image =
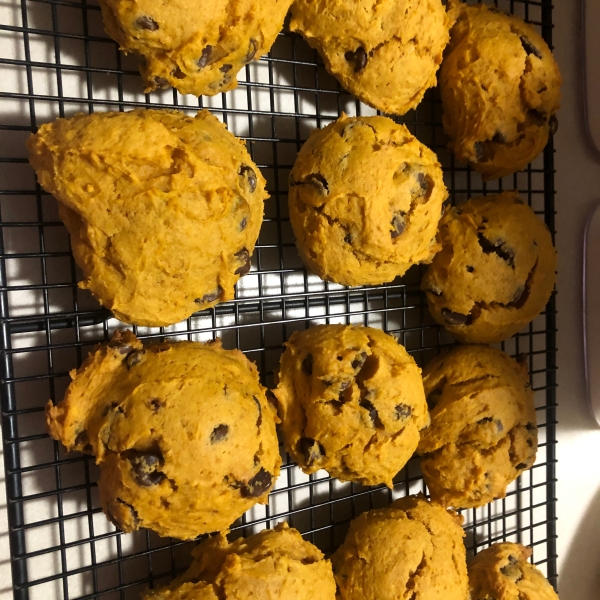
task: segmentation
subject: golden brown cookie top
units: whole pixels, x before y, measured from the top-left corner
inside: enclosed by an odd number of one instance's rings
[[[126,532],[143,526],[178,538],[192,538],[200,534],[225,529],[246,510],[258,502],[265,502],[279,471],[280,460],[275,429],[276,416],[259,383],[256,367],[237,350],[224,350],[218,341],[211,344],[192,342],[165,342],[144,347],[131,332],[116,332],[111,342],[99,346],[75,373],[63,400],[57,405],[47,404],[47,423],[50,434],[71,450],[79,450],[94,455],[101,469],[100,490],[101,502],[108,516]]]
[[[527,561],[532,553],[531,549],[520,544],[510,543],[497,543],[492,545],[478,553],[469,563],[469,585],[472,600],[485,600],[492,598],[499,600],[519,600],[523,598],[530,600],[558,600],[558,596],[549,582],[537,568]]]
[[[263,0],[259,3],[248,0],[217,0],[199,3],[193,0],[172,0],[165,2],[158,0],[100,0],[105,28],[108,33],[126,53],[133,52],[140,56],[140,69],[148,92],[158,88],[173,86],[182,94],[211,95],[237,88],[236,74],[246,65],[269,51],[283,25],[283,21],[292,0]]]
[[[343,544],[331,557],[340,599],[345,600],[390,600],[414,595],[430,600],[467,600],[468,596],[466,561],[466,552],[463,541],[462,517],[420,497],[407,497],[395,501],[390,507],[368,511],[354,520]]]
[[[333,476],[342,480],[359,481],[366,485],[384,483],[391,488],[393,478],[404,466],[415,450],[419,439],[419,433],[429,422],[420,370],[405,349],[391,336],[378,329],[349,325],[318,325],[291,335],[281,359],[278,388],[273,392],[277,398],[286,448],[307,474],[324,468]]]
[[[450,21],[441,0],[330,0],[326,1],[294,0],[290,29],[301,33],[312,47],[319,51],[328,70],[352,93],[364,102],[386,113],[403,114],[418,105],[427,89],[436,84],[436,72],[442,60],[442,53],[448,41]]]
[[[29,140],[30,159],[41,185],[59,200],[59,212],[69,231],[74,255],[85,276],[80,286],[88,289],[120,319],[126,322],[154,326],[172,324],[190,316],[193,312],[234,297],[234,283],[250,269],[250,259],[262,222],[265,181],[246,150],[244,143],[228,132],[223,124],[205,110],[192,117],[177,111],[139,110],[123,113],[82,114],[43,125]]]
[[[556,277],[556,254],[548,228],[532,209],[521,201],[516,192],[505,192],[496,196],[478,197],[447,211],[440,222],[438,237],[443,249],[436,255],[422,281],[421,287],[426,292],[430,311],[433,317],[461,341],[468,342],[495,343],[508,338],[536,317],[544,307],[551,295]]]
[[[471,7],[454,0],[450,13],[454,24],[440,73],[440,85],[444,111],[443,122],[445,131],[451,137],[450,145],[460,160],[467,161],[487,179],[498,178],[522,169],[541,152],[557,125],[555,114],[560,106],[560,87],[562,82],[558,66],[547,44],[534,28],[515,16],[509,15],[480,4]]]
[[[149,600],[180,600],[198,597],[202,600],[216,598],[230,600],[241,598],[258,598],[268,600],[335,600],[335,584],[330,563],[316,547],[303,539],[297,530],[289,528],[286,523],[281,523],[271,530],[266,529],[248,538],[240,538],[230,544],[222,534],[208,539],[193,550],[194,561],[184,574],[167,587],[154,591],[148,591],[141,596]]]
[[[529,383],[527,368],[500,350],[481,345],[460,345],[440,354],[425,367],[423,377],[431,418],[431,425],[421,433],[418,452],[424,456],[421,467],[432,498],[445,506],[464,508],[484,505],[496,498],[505,496],[507,485],[534,463],[537,447],[537,431],[533,392]]]
[[[412,136],[404,125],[399,125],[385,117],[342,117],[322,130],[315,130],[301,149],[291,172],[289,197],[290,217],[299,251],[306,265],[324,279],[347,285],[377,284],[390,281],[416,263],[429,262],[438,249],[435,236],[443,202],[447,196],[440,165],[434,153]]]

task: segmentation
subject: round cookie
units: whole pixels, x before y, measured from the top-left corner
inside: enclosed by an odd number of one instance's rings
[[[400,598],[418,598],[422,600],[469,600],[465,546],[463,540],[462,517],[420,497],[406,497],[393,502],[390,507],[372,510],[362,514],[351,523],[349,531],[344,542],[331,558],[340,600],[396,600]]]
[[[234,297],[234,286],[239,277],[250,270],[250,259],[262,224],[265,181],[240,140],[227,131],[222,123],[206,111],[200,111],[194,118],[177,111],[136,110],[126,113],[98,113],[87,116],[81,114],[44,125],[28,141],[30,159],[41,185],[59,200],[59,213],[70,234],[73,254],[85,277],[79,286],[88,290],[121,321],[148,326],[169,325],[186,318],[196,311]]]
[[[281,358],[278,386],[275,390],[286,448],[305,473],[313,473],[322,468],[341,481],[357,481],[367,485],[385,484],[392,489],[392,479],[404,466],[416,449],[421,431],[429,421],[420,371],[413,359],[394,338],[377,329],[348,325],[320,325],[292,334]]]
[[[534,29],[519,18],[488,8],[484,3],[469,7],[455,0],[450,13],[455,23],[451,31],[451,38],[440,73],[440,85],[443,108],[443,127],[450,139],[450,146],[459,160],[469,162],[474,169],[482,173],[484,180],[499,178],[522,169],[540,153],[556,130],[558,124],[555,115],[560,105],[560,87],[562,82],[558,67],[547,44]]]
[[[306,266],[324,279],[351,286],[390,282],[415,263],[430,262],[439,247],[435,239],[443,201],[448,197],[440,166],[434,153],[422,144],[402,125],[380,116],[351,118],[343,114],[337,121],[320,130],[313,131],[299,153],[290,175],[289,208],[291,222],[299,252]]]
[[[461,345],[452,348],[432,360],[424,369],[423,378],[431,419],[431,425],[421,432],[418,451],[422,456],[421,469],[432,499],[447,507],[462,508],[480,507],[495,499],[505,497],[507,486],[534,463],[538,445],[534,395],[528,380],[528,367],[519,364],[503,351],[482,345]]]
[[[303,539],[298,531],[288,527],[287,523],[280,523],[272,530],[266,529],[246,539],[240,538],[230,544],[223,533],[208,539],[193,550],[194,561],[184,574],[167,587],[155,591],[149,590],[142,594],[142,600],[188,600],[247,599],[254,598],[262,600],[335,600],[335,584],[330,563],[316,547]]]
[[[328,71],[341,82],[343,86],[362,101],[383,112],[402,115],[420,103],[426,90],[436,85],[436,73],[442,61],[442,55],[449,38],[450,21],[441,0],[331,0],[327,2],[316,2],[312,0],[296,0],[292,6],[291,30],[302,34],[310,46],[318,50]]]
[[[239,350],[223,350],[218,340],[210,344],[191,342],[167,342],[145,347],[131,332],[115,333],[111,341],[98,347],[75,373],[63,400],[55,406],[49,401],[46,411],[48,429],[53,438],[62,442],[68,450],[78,450],[94,455],[101,472],[98,484],[101,505],[108,518],[126,533],[145,526],[163,535],[189,540],[203,533],[225,530],[247,510],[258,502],[266,504],[269,492],[279,472],[280,458],[275,428],[276,412],[267,401],[255,367]]]
[[[533,551],[529,548],[515,543],[500,543],[492,545],[478,553],[469,563],[469,585],[472,600],[488,600],[492,597],[496,600],[558,600],[558,596],[552,586],[539,570],[528,561]]]
[[[521,201],[516,192],[505,192],[496,196],[478,197],[448,211],[441,220],[438,237],[443,248],[435,257],[422,280],[421,287],[426,294],[429,308],[433,318],[462,342],[495,343],[509,338],[529,323],[543,310],[551,295],[556,279],[556,254],[550,233],[543,221],[536,216],[532,209]]]
[[[132,52],[140,56],[140,70],[145,83],[145,92],[172,86],[182,94],[213,95],[237,88],[236,74],[247,64],[268,52],[280,31],[292,0],[263,0],[259,3],[248,0],[217,0],[199,3],[193,0],[171,0],[167,2],[156,0],[100,0],[105,29],[109,36],[119,43],[120,49],[127,53]]]

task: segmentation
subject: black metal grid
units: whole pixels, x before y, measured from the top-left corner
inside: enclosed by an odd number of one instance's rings
[[[0,197],[0,318],[2,349],[2,425],[14,598],[136,598],[144,586],[165,582],[189,561],[189,543],[166,540],[146,531],[124,535],[115,530],[100,512],[96,488],[97,469],[90,457],[67,453],[45,433],[42,408],[48,398],[58,402],[68,383],[68,371],[78,366],[94,343],[108,338],[120,324],[75,285],[79,274],[71,256],[67,234],[57,215],[55,201],[38,186],[26,159],[25,140],[41,123],[82,111],[123,110],[138,106],[194,110],[203,105],[225,121],[232,132],[248,140],[248,147],[267,180],[271,198],[266,204],[265,219],[253,260],[253,272],[241,280],[235,300],[198,314],[171,328],[133,328],[139,336],[205,340],[219,334],[226,347],[238,347],[256,362],[266,384],[271,384],[283,343],[293,331],[317,322],[351,322],[379,327],[398,336],[421,366],[452,340],[431,320],[418,285],[422,271],[417,267],[390,285],[350,289],[326,283],[305,272],[296,252],[287,215],[287,178],[296,154],[312,127],[326,125],[341,114],[372,114],[328,76],[317,54],[299,37],[283,31],[268,57],[248,67],[238,90],[211,99],[183,97],[173,91],[143,95],[135,63],[121,54],[103,32],[97,4],[86,0],[11,0],[0,8]],[[513,355],[524,354],[528,357],[540,428],[540,448],[535,466],[512,485],[506,498],[477,510],[464,511],[467,548],[472,551],[502,539],[533,545],[535,561],[556,584],[555,423],[555,297],[541,316],[502,347]],[[396,478],[394,491],[339,482],[320,473],[307,477],[285,455],[281,474],[268,506],[251,510],[233,529],[246,535],[284,518],[327,553],[341,542],[351,518],[366,508],[388,504],[391,498],[424,489],[417,462],[412,460]],[[465,166],[456,164],[444,144],[439,97],[432,89],[417,109],[399,120],[440,156],[452,202],[515,188],[554,232],[554,168],[552,143],[524,172],[486,184]],[[494,4],[533,23],[551,45],[552,0],[496,0]]]

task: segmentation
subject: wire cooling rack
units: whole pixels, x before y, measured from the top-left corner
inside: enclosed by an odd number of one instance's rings
[[[60,400],[68,383],[68,371],[78,366],[95,343],[107,339],[121,324],[75,284],[80,277],[70,251],[68,235],[57,215],[56,201],[39,187],[26,159],[25,140],[41,123],[80,112],[114,111],[146,106],[194,111],[200,106],[210,108],[235,134],[248,140],[248,147],[267,180],[270,194],[251,272],[239,282],[235,300],[196,314],[172,328],[133,328],[140,337],[206,340],[220,335],[226,347],[238,347],[257,363],[265,384],[271,386],[283,343],[293,331],[315,323],[357,323],[381,328],[397,336],[422,366],[452,340],[428,316],[425,299],[418,287],[422,271],[418,266],[388,286],[352,288],[326,283],[304,270],[295,248],[287,211],[287,180],[297,152],[312,128],[325,126],[341,114],[373,114],[372,110],[356,101],[327,74],[318,56],[300,37],[283,31],[268,57],[244,68],[238,90],[212,98],[196,98],[171,91],[144,95],[134,59],[123,56],[103,32],[99,6],[86,0],[11,0],[0,5],[0,189],[1,199],[0,276],[2,417],[12,573],[15,599],[137,598],[144,586],[164,583],[189,563],[190,544],[160,538],[147,530],[123,535],[100,512],[96,482],[98,471],[91,458],[65,451],[45,433],[43,406],[48,399]],[[509,488],[508,496],[481,509],[464,511],[467,549],[472,552],[498,540],[518,541],[533,546],[535,563],[556,583],[555,426],[555,303],[552,297],[544,314],[502,346],[512,355],[526,355],[536,399],[540,444],[536,465]],[[283,452],[283,468],[267,507],[255,507],[233,526],[234,532],[246,535],[285,519],[327,553],[341,543],[351,518],[370,507],[386,505],[393,498],[425,489],[415,459],[396,477],[394,491],[340,482],[321,472],[305,476]],[[430,90],[419,107],[399,120],[439,155],[452,202],[515,188],[554,232],[554,168],[552,143],[524,172],[486,184],[465,166],[456,164],[444,144],[439,95]],[[497,0],[496,5],[533,23],[551,45],[552,1]]]

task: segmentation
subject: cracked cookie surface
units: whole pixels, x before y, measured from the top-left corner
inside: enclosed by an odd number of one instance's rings
[[[99,345],[77,371],[71,371],[72,380],[63,400],[54,406],[50,401],[46,408],[47,426],[52,437],[62,442],[68,450],[76,450],[94,455],[101,471],[98,483],[101,507],[112,522],[126,533],[144,526],[164,535],[189,540],[204,533],[224,530],[257,502],[266,503],[268,494],[279,472],[280,458],[275,428],[276,416],[259,382],[257,369],[239,350],[223,350],[219,340],[209,344],[193,342],[166,342],[145,347],[130,331],[115,333],[110,343]]]
[[[290,29],[303,35],[311,47],[319,51],[329,72],[339,80],[345,88],[364,102],[386,113],[403,114],[420,103],[426,90],[436,85],[436,73],[442,61],[442,55],[449,38],[450,21],[441,0],[318,0],[295,0],[291,10],[292,14]]]
[[[463,540],[462,517],[420,497],[409,496],[393,502],[390,507],[365,512],[351,522],[349,531],[344,542],[331,558],[340,600],[396,600],[400,598],[419,598],[423,600],[469,600],[465,546]]]
[[[468,566],[470,592],[472,600],[487,600],[491,598],[498,600],[558,600],[558,596],[551,585],[538,568],[527,561],[533,552],[530,548],[515,543],[497,543],[479,552],[470,562]]]
[[[548,228],[535,214],[532,209],[521,201],[516,192],[505,192],[496,196],[478,197],[448,211],[441,220],[438,236],[442,246],[423,278],[421,288],[426,293],[430,312],[435,319],[462,342],[491,343],[503,341],[518,332],[543,310],[551,295],[556,278],[556,254]]]
[[[188,317],[194,312],[234,297],[234,286],[239,277],[250,270],[250,259],[261,227],[266,194],[265,181],[241,141],[226,130],[224,125],[205,110],[192,117],[177,111],[135,110],[127,113],[99,113],[58,120],[44,125],[29,139],[30,161],[36,171],[40,184],[59,201],[59,213],[70,234],[73,254],[84,275],[80,287],[89,289],[100,302],[124,322],[152,326],[170,325]]]
[[[385,117],[342,117],[323,129],[313,131],[299,153],[290,175],[289,207],[291,223],[300,255],[307,267],[324,279],[347,285],[379,284],[391,281],[414,264],[430,261],[439,247],[436,241],[436,232],[444,201],[447,197],[441,168],[434,153],[412,136],[406,128]]]
[[[451,31],[451,38],[440,72],[440,87],[442,99],[444,129],[450,138],[450,145],[459,160],[467,162],[487,180],[502,177],[522,169],[540,153],[556,130],[558,123],[555,114],[559,108],[561,79],[557,63],[544,40],[534,29],[519,18],[490,9],[484,3],[469,7],[456,0],[450,12],[455,23]]]
[[[303,539],[298,531],[288,527],[287,523],[280,523],[272,530],[266,529],[247,538],[240,538],[229,544],[223,533],[208,539],[193,550],[194,561],[185,573],[168,586],[155,591],[149,590],[142,594],[143,600],[240,600],[252,598],[264,600],[335,600],[335,584],[330,563],[316,547]]]
[[[391,488],[393,478],[404,466],[416,449],[420,432],[429,421],[420,371],[413,359],[394,338],[377,329],[342,325],[318,325],[303,331],[296,331],[286,343],[280,366],[278,387],[274,392],[277,399],[285,446],[305,473],[312,473],[324,468],[333,476],[343,481],[358,481],[366,485],[386,484]]]
[[[183,94],[212,95],[234,89],[237,85],[236,75],[246,65],[269,51],[283,25],[284,19],[292,0],[263,0],[259,3],[248,0],[215,0],[199,3],[194,0],[100,0],[105,28],[109,36],[119,43],[120,49],[127,53],[132,52],[140,56],[140,70],[145,83],[145,92],[172,86]]]
[[[518,363],[503,351],[482,345],[460,345],[452,348],[432,360],[423,370],[423,378],[431,419],[431,425],[421,432],[418,453],[422,455],[421,469],[432,499],[447,507],[462,508],[479,507],[506,495],[506,486],[534,464],[538,444],[534,397],[529,381],[527,367]]]

